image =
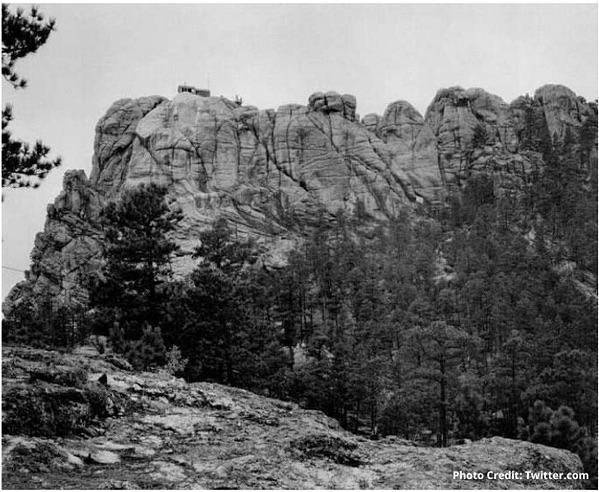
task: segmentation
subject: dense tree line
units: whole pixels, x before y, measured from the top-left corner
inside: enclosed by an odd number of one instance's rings
[[[543,159],[544,168],[532,174],[522,192],[510,195],[497,188],[489,175],[472,175],[448,209],[428,216],[405,211],[388,224],[362,234],[369,217],[339,213],[333,222],[322,217],[289,257],[286,267],[274,268],[263,262],[259,246],[238,236],[224,218],[199,236],[195,269],[185,278],[173,278],[169,263],[178,250],[169,235],[180,216],[169,211],[163,187],[145,186],[125,192],[120,201],[105,207],[103,218],[108,243],[105,268],[90,286],[92,308],[86,315],[95,334],[107,336],[114,350],[124,353],[138,369],[151,369],[169,364],[188,381],[207,380],[245,387],[264,394],[294,400],[338,418],[345,428],[375,436],[392,434],[443,447],[456,440],[498,435],[529,440],[577,451],[596,480],[597,384],[597,300],[584,290],[585,272],[597,271],[596,162],[589,164],[589,130],[576,140],[568,130],[562,140],[542,130],[543,122],[532,120],[529,134],[522,136],[526,149]],[[5,340],[23,340],[23,326],[38,319],[26,305],[6,323]]]

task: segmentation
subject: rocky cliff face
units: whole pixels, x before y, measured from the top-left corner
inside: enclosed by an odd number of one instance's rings
[[[92,172],[89,182],[81,172],[66,172],[63,192],[49,208],[45,229],[36,239],[29,279],[15,287],[5,303],[5,311],[28,292],[47,291],[61,299],[85,299],[80,279],[98,267],[102,252],[102,237],[96,218],[105,201],[116,198],[123,188],[153,181],[168,186],[170,207],[181,209],[184,217],[174,234],[182,253],[174,262],[175,272],[186,273],[192,268],[190,253],[197,244],[198,233],[220,215],[226,217],[242,236],[250,235],[269,244],[273,261],[284,261],[285,252],[318,218],[330,221],[341,211],[351,214],[359,210],[372,226],[394,217],[400,210],[443,206],[449,194],[456,193],[471,174],[479,172],[491,173],[499,190],[518,190],[539,161],[533,152],[521,152],[521,132],[527,106],[544,115],[549,132],[563,137],[568,127],[576,133],[593,109],[563,86],[544,86],[536,91],[534,98],[519,98],[510,105],[481,89],[450,88],[439,91],[423,117],[408,103],[400,100],[389,105],[382,116],[371,114],[357,121],[355,97],[332,92],[311,94],[306,105],[286,105],[274,110],[239,105],[223,97],[203,97],[183,92],[171,100],[156,96],[116,101],[97,125]]]
[[[317,411],[303,409],[294,404],[263,397],[244,390],[208,383],[188,383],[164,373],[132,373],[125,362],[110,354],[100,355],[88,346],[70,354],[16,347],[3,347],[3,393],[2,480],[5,488],[84,489],[235,489],[336,489],[454,489],[573,489],[582,488],[583,481],[570,478],[566,474],[583,472],[579,458],[569,451],[497,437],[448,448],[417,447],[414,443],[393,437],[374,441],[344,431],[336,421]],[[458,471],[480,474],[483,478],[472,480],[453,476]],[[503,479],[493,479],[488,473],[519,473]],[[559,479],[543,477],[541,472],[561,474]],[[526,476],[527,471],[538,473],[535,478]]]
[[[526,111],[530,110],[534,115],[542,115],[546,123],[548,136],[563,139],[568,127],[574,136],[579,135],[583,122],[596,110],[566,87],[558,85],[546,85],[536,90],[533,98],[520,97],[508,105],[502,99],[479,88],[464,90],[460,86],[439,90],[426,112],[425,121],[435,136],[438,155],[438,168],[446,190],[458,189],[471,174],[479,172],[491,173],[498,188],[509,190],[517,189],[526,183],[528,174],[539,166],[539,156],[534,153],[523,151],[523,133]]]
[[[566,87],[559,85],[545,85],[535,91],[534,97],[534,101],[541,107],[545,117],[550,135],[556,135],[560,138],[563,138],[567,128],[571,129],[574,135],[579,131],[586,118],[590,115],[592,110],[583,98],[577,97],[575,93]]]
[[[384,142],[394,157],[396,166],[406,174],[417,196],[417,201],[430,203],[438,206],[442,204],[445,194],[445,190],[438,164],[438,154],[435,136],[420,114],[407,101],[396,101],[388,106],[381,118],[376,115],[367,115],[362,123],[373,132]]]
[[[90,183],[83,171],[66,171],[63,182],[63,190],[51,205],[47,206],[47,217],[44,231],[37,234],[31,255],[32,265],[26,280],[15,287],[7,299],[8,306],[13,296],[18,297],[26,293],[38,296],[44,293],[49,294],[58,302],[85,301],[85,291],[82,287],[88,274],[97,270],[101,266],[103,237],[102,232],[98,224],[99,215],[105,199]]]
[[[490,94],[481,89],[464,90],[459,87],[439,90],[426,112],[425,120],[435,136],[438,153],[438,167],[444,184],[448,187],[458,187],[472,172],[473,168],[477,167],[474,140],[475,131],[479,127],[487,136],[483,149],[486,154],[495,154],[495,157],[509,157],[517,151],[518,142],[510,115],[509,106],[498,97]]]

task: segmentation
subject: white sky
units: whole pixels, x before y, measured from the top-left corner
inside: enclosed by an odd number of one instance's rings
[[[597,99],[597,4],[409,5],[342,4],[312,5],[110,5],[42,4],[41,11],[57,20],[57,30],[37,53],[17,62],[16,71],[28,80],[29,88],[16,92],[3,81],[2,101],[12,103],[15,117],[12,127],[14,136],[32,142],[39,137],[63,158],[64,166],[54,171],[37,190],[3,190],[3,266],[27,270],[35,234],[43,229],[47,202],[52,202],[61,189],[62,177],[66,169],[83,169],[90,175],[95,123],[116,99],[156,94],[172,98],[180,82],[205,87],[209,76],[212,95],[243,96],[244,103],[270,109],[286,103],[305,103],[310,94],[318,90],[332,90],[357,96],[359,114],[382,113],[389,102],[401,99],[409,100],[422,114],[438,89],[454,85],[483,88],[509,101],[546,83],[561,83],[588,99]],[[24,274],[2,269],[2,296],[15,284]]]

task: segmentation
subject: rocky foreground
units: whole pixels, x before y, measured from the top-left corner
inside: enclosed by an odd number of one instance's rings
[[[2,480],[4,489],[27,488],[117,489],[156,488],[198,489],[203,488],[293,489],[334,488],[348,489],[507,488],[551,489],[580,488],[583,482],[574,480],[526,479],[525,472],[582,472],[582,466],[577,456],[564,450],[496,437],[445,449],[418,447],[407,441],[391,438],[374,441],[347,432],[334,420],[317,411],[305,410],[294,404],[264,397],[240,389],[207,383],[190,384],[164,373],[132,372],[126,362],[112,355],[100,355],[90,347],[81,348],[70,354],[19,347],[3,347],[3,395]],[[487,478],[489,472],[514,472],[523,478],[496,480]],[[483,473],[483,480],[453,480],[453,473]]]

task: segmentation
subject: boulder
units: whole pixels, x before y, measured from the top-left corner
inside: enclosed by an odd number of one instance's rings
[[[87,457],[88,462],[96,464],[101,464],[106,465],[118,463],[121,461],[119,455],[113,452],[104,450],[100,450],[89,454]]]
[[[346,119],[350,121],[355,121],[357,103],[355,96],[348,94],[341,95],[334,91],[329,91],[325,93],[317,92],[309,96],[308,103],[308,108],[313,111],[318,111],[326,114],[331,113],[339,113]]]
[[[364,126],[370,131],[374,133],[377,130],[379,122],[381,118],[381,116],[377,114],[373,113],[368,113],[370,114],[367,114],[363,117],[361,122],[363,126]]]

